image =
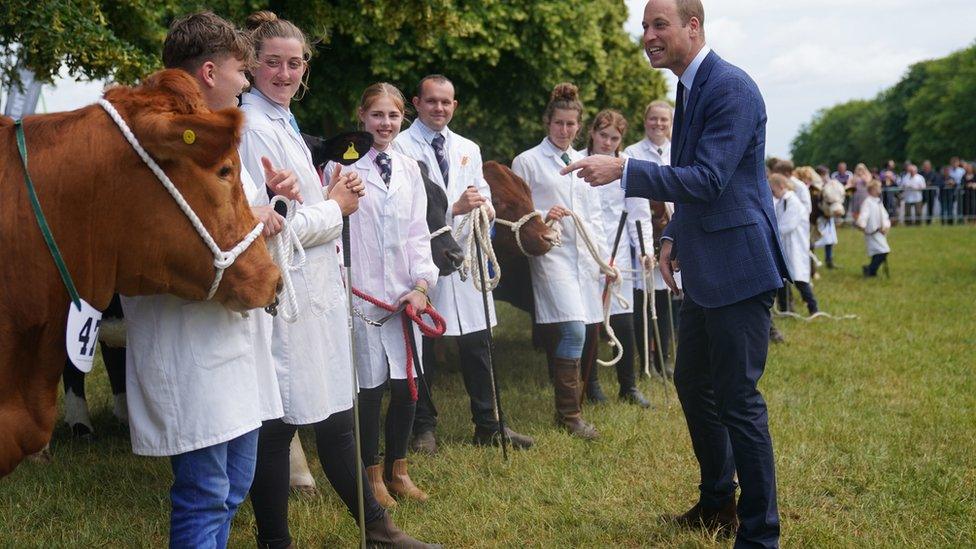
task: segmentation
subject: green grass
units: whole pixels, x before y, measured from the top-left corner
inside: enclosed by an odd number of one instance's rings
[[[775,446],[784,547],[959,547],[976,545],[976,228],[897,228],[892,232],[891,279],[862,280],[859,268],[866,260],[861,236],[842,229],[836,271],[826,271],[814,287],[824,311],[859,315],[858,321],[777,321],[788,341],[772,348],[761,387],[767,399]],[[401,504],[392,515],[407,532],[454,547],[712,547],[727,544],[662,524],[660,514],[683,511],[696,500],[697,471],[681,411],[674,399],[665,407],[660,386],[641,381],[656,406],[648,412],[615,402],[583,411],[603,435],[595,444],[569,438],[552,425],[552,398],[542,356],[530,347],[527,316],[503,306],[496,343],[505,409],[512,426],[537,438],[537,446],[502,463],[499,451],[473,448],[466,396],[456,368],[439,376],[434,396],[441,413],[439,456],[412,458],[411,474],[432,496],[428,504]],[[99,438],[93,444],[71,440],[62,424],[54,434],[52,465],[26,463],[0,484],[0,547],[164,546],[167,537],[169,461],[132,456],[124,431],[111,417],[111,399],[103,369],[97,366],[88,391]],[[301,547],[353,547],[358,533],[309,451],[321,495],[291,498],[292,533]],[[253,515],[246,503],[235,522],[231,546],[253,547]],[[611,369],[600,372],[605,389],[616,389]]]

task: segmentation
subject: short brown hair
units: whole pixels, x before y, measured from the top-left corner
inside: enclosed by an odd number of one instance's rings
[[[231,56],[252,66],[254,62],[254,53],[247,35],[235,27],[231,23],[209,11],[185,15],[173,21],[164,42],[162,56],[163,63],[168,68],[179,68],[189,72],[195,72],[204,62]]]
[[[781,174],[787,177],[791,176],[795,168],[794,162],[784,159],[780,159],[775,162],[771,167],[771,171],[775,173]]]
[[[793,190],[793,184],[791,180],[785,176],[778,173],[774,173],[769,176],[768,181],[771,186],[775,186],[783,188],[787,190]]]
[[[418,84],[415,93],[415,97],[422,98],[423,94],[424,84],[429,81],[439,84],[450,84],[454,86],[453,82],[448,78],[441,74],[431,74],[422,78]]]
[[[692,17],[697,18],[702,29],[704,29],[705,20],[704,9],[701,0],[675,0],[678,14],[682,22],[682,25],[688,25]]]

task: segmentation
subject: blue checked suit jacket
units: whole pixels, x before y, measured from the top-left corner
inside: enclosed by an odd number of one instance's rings
[[[675,202],[675,213],[663,236],[673,240],[681,270],[684,292],[699,305],[710,308],[725,306],[780,287],[789,276],[778,235],[771,192],[768,186],[764,164],[766,115],[764,102],[757,86],[745,72],[723,60],[713,50],[702,62],[689,93],[686,112],[679,101],[674,123],[670,166],[660,166],[650,162],[630,159],[627,166],[626,196]]]

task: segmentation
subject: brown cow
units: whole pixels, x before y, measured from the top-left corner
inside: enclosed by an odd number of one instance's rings
[[[128,295],[171,293],[186,299],[204,299],[215,277],[214,256],[170,195],[140,159],[101,106],[94,105],[76,111],[28,117],[24,121],[30,173],[46,217],[81,297],[97,309],[105,309],[115,291]],[[0,281],[0,439],[0,477],[10,473],[26,455],[39,451],[49,441],[55,420],[57,387],[66,358],[65,330],[69,299],[29,205],[12,119],[0,116],[0,190]],[[235,109],[213,112],[206,108],[196,82],[181,70],[154,73],[138,88],[112,88],[104,97],[114,105],[143,146],[173,181],[223,251],[237,245],[257,224],[243,195],[237,149],[243,116]],[[242,311],[270,304],[281,278],[260,238],[226,270],[214,299],[234,310]]]

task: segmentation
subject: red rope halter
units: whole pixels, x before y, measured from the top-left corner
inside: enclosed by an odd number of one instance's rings
[[[410,321],[416,323],[424,336],[436,338],[443,336],[446,329],[445,321],[430,303],[424,311],[418,314],[412,305],[407,304],[401,315],[402,330],[406,351],[406,372],[408,387],[413,401],[418,401],[418,392],[413,373],[414,369],[413,354],[410,345]],[[393,312],[397,310],[396,306],[384,302],[353,287],[351,292],[359,298],[389,312]],[[433,322],[433,327],[423,321],[422,315],[428,315]]]

